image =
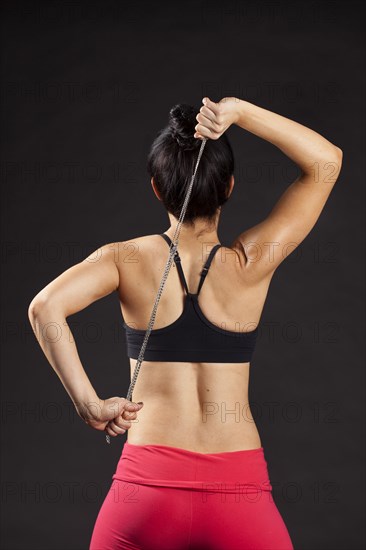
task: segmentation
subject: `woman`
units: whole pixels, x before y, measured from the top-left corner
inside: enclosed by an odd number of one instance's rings
[[[271,279],[277,267],[304,239],[315,225],[339,174],[342,160],[341,150],[319,134],[300,124],[243,100],[229,97],[216,103],[205,97],[199,113],[187,105],[177,105],[170,112],[170,124],[158,134],[149,153],[148,168],[154,193],[166,208],[171,224],[164,234],[154,234],[119,243],[109,243],[55,279],[34,298],[28,311],[35,333],[42,334],[42,327],[50,322],[67,327],[66,318],[114,291],[118,293],[126,329],[128,354],[132,376],[151,313],[151,309],[160,281],[202,139],[208,137],[179,237],[179,249],[167,279],[134,392],[137,403],[117,397],[100,400],[80,362],[75,344],[68,338],[68,331],[49,341],[38,335],[40,345],[74,403],[79,414],[88,425],[113,437],[129,432],[111,487],[100,510],[90,542],[90,550],[142,549],[147,550],[221,550],[225,549],[288,550],[293,548],[289,533],[273,500],[264,452],[248,403],[249,370],[263,308]],[[298,165],[302,174],[286,189],[264,221],[242,232],[229,246],[220,244],[217,231],[221,208],[231,195],[234,184],[234,158],[225,131],[234,124],[275,145]]]

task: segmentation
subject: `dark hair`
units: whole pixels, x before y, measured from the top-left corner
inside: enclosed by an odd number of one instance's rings
[[[169,124],[159,132],[150,149],[147,162],[147,168],[150,178],[154,177],[155,186],[166,209],[178,219],[180,215],[186,194],[197,160],[199,151],[202,141],[193,137],[195,132],[195,126],[199,123],[196,119],[199,109],[186,104],[178,104],[171,108],[169,115]],[[183,224],[192,225],[197,218],[212,220],[216,213],[218,208],[226,202],[229,189],[230,178],[234,171],[234,158],[232,149],[227,137],[224,133],[219,139],[215,140],[208,139],[205,146],[195,178]]]

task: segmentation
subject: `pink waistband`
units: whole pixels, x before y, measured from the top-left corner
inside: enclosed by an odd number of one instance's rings
[[[183,488],[203,491],[250,494],[272,490],[263,448],[206,454],[170,446],[158,445],[137,445],[131,444],[126,441],[123,448],[121,456],[112,479],[138,484],[177,488]]]

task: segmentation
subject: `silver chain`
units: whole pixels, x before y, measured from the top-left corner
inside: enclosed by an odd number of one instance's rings
[[[149,337],[154,324],[158,305],[164,288],[167,277],[170,271],[174,256],[178,248],[179,236],[181,228],[187,208],[197,170],[207,139],[208,138],[203,138],[194,170],[183,205],[182,209],[169,250],[169,255],[158,291],[151,315],[148,327],[146,331],[144,339],[137,361],[130,385],[126,397],[127,400],[131,400],[133,391],[143,360]],[[106,440],[109,445],[110,443],[110,438],[109,434],[106,434]]]

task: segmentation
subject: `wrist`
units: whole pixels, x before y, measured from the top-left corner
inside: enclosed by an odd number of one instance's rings
[[[238,124],[238,122],[240,115],[240,104],[242,100],[236,97],[232,96],[230,97],[226,97],[222,99],[219,103],[220,106],[222,106],[222,112],[227,121],[230,125],[234,124]]]
[[[74,405],[76,410],[78,414],[83,420],[94,419],[98,419],[100,415],[104,401],[104,400],[99,398],[95,392],[91,392],[91,393],[82,397],[77,400],[73,400]]]
[[[98,398],[87,402],[79,403],[75,404],[76,410],[78,414],[87,424],[91,421],[99,421],[101,416],[102,408],[103,408],[104,400]]]
[[[233,119],[233,124],[234,124],[238,125],[242,111],[243,105],[242,107],[243,100],[242,100],[239,98],[234,97],[233,100],[234,100]]]
[[[245,129],[245,125],[248,120],[248,118],[250,110],[250,103],[244,100],[240,99],[238,99],[235,104],[236,117],[235,124]]]

